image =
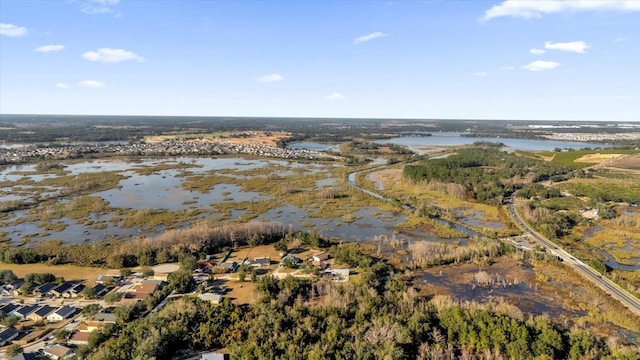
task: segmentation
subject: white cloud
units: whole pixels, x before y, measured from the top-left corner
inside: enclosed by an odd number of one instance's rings
[[[284,77],[281,75],[277,73],[275,73],[271,74],[265,75],[257,79],[258,81],[263,82],[276,82],[284,80]]]
[[[554,69],[560,66],[560,64],[556,62],[552,61],[537,60],[530,63],[524,66],[523,65],[523,69],[530,71],[541,71]]]
[[[358,44],[372,40],[377,38],[390,36],[388,34],[380,32],[374,32],[369,34],[361,36],[355,39],[354,39],[353,43],[357,45]]]
[[[587,49],[591,47],[583,41],[565,42],[559,42],[555,43],[550,41],[545,42],[545,49],[564,51],[569,52],[581,53],[585,53],[586,48]]]
[[[540,18],[544,15],[565,12],[590,11],[640,11],[640,1],[634,0],[584,0],[580,1],[576,0],[505,0],[501,4],[493,6],[484,13],[483,20],[489,20],[494,18],[503,17],[536,18]]]
[[[35,49],[36,52],[46,53],[59,51],[64,50],[65,46],[63,45],[43,45],[45,46],[41,46]]]
[[[482,71],[478,72],[476,72],[475,71],[474,76],[479,77],[486,77],[488,74],[488,72]]]
[[[10,37],[19,37],[23,36],[27,34],[27,30],[26,28],[21,26],[17,26],[13,24],[5,23],[0,23],[0,35],[2,35]]]
[[[118,62],[134,60],[140,62],[146,61],[144,58],[132,52],[121,49],[101,48],[96,51],[85,52],[82,57],[90,61],[96,61],[108,63],[114,63]]]
[[[545,53],[547,51],[543,49],[541,49],[533,48],[529,50],[529,53],[536,55],[541,55]]]
[[[326,96],[325,95],[325,99],[330,100],[340,100],[345,98],[345,96],[340,93],[336,93],[338,92],[330,94]]]
[[[87,2],[82,4],[80,8],[82,12],[93,15],[97,14],[101,14],[116,13],[112,6],[117,5],[121,0],[90,0]]]
[[[71,87],[68,84],[64,83],[56,83],[55,86],[56,88],[61,89],[68,89]]]
[[[87,88],[101,88],[105,86],[106,84],[102,82],[93,80],[86,80],[78,83],[79,88],[80,87]]]

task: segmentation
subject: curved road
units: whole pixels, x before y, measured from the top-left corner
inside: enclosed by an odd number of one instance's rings
[[[607,278],[603,276],[588,265],[576,258],[560,247],[546,238],[542,236],[527,225],[519,216],[515,209],[513,200],[508,207],[512,217],[519,226],[524,230],[540,244],[552,254],[563,260],[567,264],[576,271],[610,295],[619,301],[637,315],[640,316],[640,299],[635,297]]]

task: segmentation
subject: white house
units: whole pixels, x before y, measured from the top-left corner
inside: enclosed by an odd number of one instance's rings
[[[76,312],[76,308],[69,306],[63,306],[54,312],[48,315],[47,318],[48,321],[51,322],[61,321],[70,317]]]

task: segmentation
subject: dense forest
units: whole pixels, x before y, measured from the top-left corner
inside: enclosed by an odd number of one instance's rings
[[[563,328],[544,316],[525,316],[515,306],[505,303],[478,304],[457,302],[446,296],[425,297],[416,292],[407,278],[383,262],[353,250],[352,243],[348,252],[348,260],[358,264],[359,281],[338,284],[327,280],[312,280],[289,277],[281,280],[266,275],[257,279],[260,297],[256,304],[249,306],[235,306],[228,300],[217,306],[189,297],[171,303],[162,310],[131,323],[131,310],[119,310],[117,324],[93,335],[88,346],[80,349],[81,354],[90,354],[90,359],[169,359],[182,353],[226,347],[235,359],[516,359],[636,359],[639,354],[637,349],[614,346],[578,327]]]
[[[443,187],[443,190],[454,196],[468,200],[475,200],[482,203],[497,205],[502,203],[504,198],[510,196],[526,183],[537,182],[546,180],[561,181],[574,176],[574,171],[570,168],[559,164],[546,162],[538,159],[509,153],[492,147],[476,147],[459,150],[456,155],[440,159],[427,160],[417,164],[404,166],[403,176],[406,181],[428,185],[435,183],[460,185],[463,187]]]

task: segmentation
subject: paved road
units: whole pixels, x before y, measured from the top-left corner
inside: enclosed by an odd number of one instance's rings
[[[637,315],[640,316],[640,300],[607,278],[603,276],[592,268],[563,249],[538,233],[528,226],[519,216],[512,201],[509,207],[510,212],[512,217],[518,225],[546,249],[552,254],[563,260],[567,264],[587,279],[595,284],[607,293],[619,301]]]

